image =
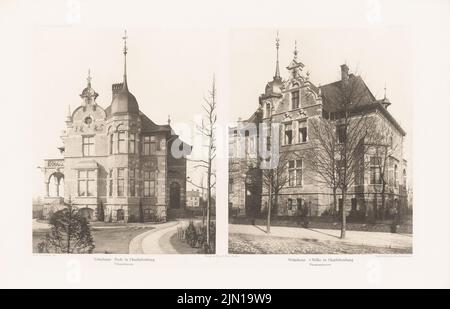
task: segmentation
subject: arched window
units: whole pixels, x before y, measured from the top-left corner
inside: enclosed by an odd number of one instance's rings
[[[271,108],[270,103],[267,103],[266,106],[266,117],[270,117]]]

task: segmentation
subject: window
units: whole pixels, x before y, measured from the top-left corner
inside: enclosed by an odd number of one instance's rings
[[[147,156],[150,155],[150,137],[148,136],[144,136],[143,147],[143,154]]]
[[[346,140],[347,134],[346,130],[346,126],[344,125],[340,125],[337,127],[338,141],[340,143],[344,143]]]
[[[267,103],[266,106],[266,117],[270,117],[271,108],[270,103]]]
[[[289,198],[287,201],[287,208],[290,212],[292,210],[293,202],[293,200]]]
[[[296,91],[292,92],[292,109],[296,109],[299,108],[299,91]]]
[[[288,145],[292,144],[292,123],[290,123],[285,125],[285,144]]]
[[[109,178],[109,196],[112,197],[113,195],[113,170],[111,169],[110,168],[108,176]]]
[[[136,134],[134,133],[130,133],[129,138],[129,151],[132,155],[133,154],[136,152]]]
[[[302,172],[303,165],[302,159],[297,159],[299,160],[292,160],[288,162],[288,178],[289,186],[302,186],[302,179],[303,181]]]
[[[82,137],[83,151],[83,156],[93,156],[94,154],[95,149],[94,144],[94,136],[84,136]]]
[[[380,171],[381,173],[381,158],[379,157],[373,156],[371,157],[370,158],[370,184],[381,184],[381,176]]]
[[[307,140],[307,123],[306,121],[302,121],[300,122],[299,123],[299,143],[305,143]]]
[[[150,195],[151,196],[155,196],[155,190],[156,192],[155,183],[155,174],[154,172],[150,172],[150,180],[149,184],[150,190],[149,189]]]
[[[297,201],[297,210],[300,211],[302,210],[302,206],[303,206],[302,202],[303,202],[302,198],[297,198],[296,203]]]
[[[151,136],[150,139],[150,154],[154,154],[156,151],[156,140],[155,136]]]
[[[270,151],[271,149],[271,137],[269,136],[267,136],[267,150]]]
[[[289,167],[288,174],[289,172],[288,176],[289,186],[294,186],[295,182],[295,161],[289,161],[288,166]]]
[[[117,177],[117,196],[124,196],[124,168],[120,168],[116,171],[118,172]]]
[[[94,196],[95,194],[95,171],[93,170],[81,170],[79,171],[78,172],[78,196]]]
[[[125,131],[119,131],[118,134],[118,152],[121,153],[126,153],[125,135]]]
[[[395,187],[398,187],[398,167],[396,164],[394,167],[394,183]]]
[[[298,160],[296,160],[296,184],[297,186],[301,186],[302,184],[302,160],[300,159]]]
[[[129,169],[129,182],[130,196],[134,197],[135,195],[136,197],[136,189],[135,174],[135,170],[133,169]]]
[[[404,169],[403,172],[403,184],[406,188],[407,180],[406,169]]]
[[[148,171],[144,171],[144,197],[146,197],[150,196],[150,172]]]
[[[114,133],[111,133],[110,138],[110,154],[113,154],[114,153],[113,149],[114,151]]]
[[[144,197],[155,196],[155,174],[154,172],[144,171]]]

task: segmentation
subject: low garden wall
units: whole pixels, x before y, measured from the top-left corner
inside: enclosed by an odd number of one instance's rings
[[[300,227],[315,229],[340,229],[342,224],[333,217],[276,217],[271,219],[271,226]],[[393,226],[392,221],[385,220],[387,221],[374,223],[362,222],[346,222],[346,230],[380,232],[393,232]],[[267,225],[267,219],[263,218],[233,217],[229,219],[229,223],[234,224],[242,224]],[[397,233],[412,234],[413,230],[413,227],[411,223],[398,224],[396,230]]]

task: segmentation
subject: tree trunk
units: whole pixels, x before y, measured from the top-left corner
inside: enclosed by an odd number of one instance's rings
[[[211,159],[209,159],[208,162],[208,166],[207,185],[207,200],[206,219],[206,231],[207,237],[206,241],[209,249],[210,243],[210,215],[211,195]],[[211,154],[210,153],[209,158],[211,158]]]
[[[337,191],[335,187],[333,189],[333,211],[332,213],[338,209],[337,206],[337,195],[336,191]]]
[[[384,181],[383,180],[381,195],[382,200],[381,201],[382,218],[383,221],[385,219],[385,215],[386,203],[386,198],[385,189],[386,185]]]
[[[69,211],[69,220],[67,228],[67,253],[71,253],[70,250],[71,231],[70,224],[71,226],[72,212],[72,207],[70,206],[68,207]]]
[[[269,194],[268,207],[267,224],[266,232],[269,234],[270,232],[270,227],[271,221],[270,223],[271,217],[272,199],[272,176],[270,176],[269,183]]]
[[[346,189],[342,189],[342,212],[341,210],[342,216],[341,229],[341,233],[340,238],[343,239],[345,238],[346,230],[346,214],[345,203],[346,193]]]

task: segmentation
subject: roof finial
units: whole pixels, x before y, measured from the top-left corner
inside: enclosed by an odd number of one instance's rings
[[[298,52],[297,47],[297,40],[295,40],[294,56],[294,60],[297,61]]]
[[[171,118],[169,113],[168,118],[167,122],[169,126],[171,123]]]
[[[279,61],[279,45],[280,47],[279,41],[280,43],[279,37],[279,33],[277,29],[276,44],[277,55],[276,64],[276,70],[275,74],[274,79],[280,79]]]
[[[87,83],[88,87],[91,87],[91,80],[92,80],[90,68],[89,67],[88,72]]]
[[[124,46],[123,50],[124,58],[124,75],[123,84],[123,88],[127,88],[127,80],[126,61],[127,49],[128,51],[127,45],[127,41],[128,35],[127,37],[127,32],[125,29],[124,34],[125,35],[121,38],[124,40]]]
[[[386,86],[386,82],[385,80],[384,91],[384,98],[386,101],[386,90],[387,90]]]

